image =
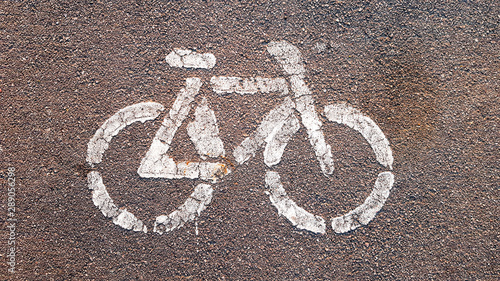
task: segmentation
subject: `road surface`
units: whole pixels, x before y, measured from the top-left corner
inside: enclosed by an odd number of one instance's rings
[[[442,3],[422,3],[391,1],[144,1],[61,1],[3,1],[0,5],[0,181],[1,187],[0,280],[269,280],[496,280],[500,279],[499,253],[499,133],[500,5],[494,1],[450,1]],[[264,123],[266,114],[294,95],[290,76],[267,48],[274,42],[288,42],[299,50],[305,71],[300,78],[309,89],[325,141],[331,149],[334,172],[325,177],[296,100],[282,110],[292,110],[297,121],[286,123],[295,129],[270,175],[263,145],[256,148],[255,156],[241,164],[233,152]],[[169,144],[169,157],[176,163],[211,161],[223,164],[215,183],[205,181],[199,190],[211,191],[210,203],[193,193],[200,179],[142,176],[137,172],[165,118],[186,85],[186,79],[195,77],[202,81],[191,108]],[[379,173],[389,170],[380,163],[364,136],[346,125],[333,122],[324,114],[324,108],[336,103],[352,107],[375,123],[389,142],[393,157],[394,184],[383,207],[368,224],[339,235],[332,227],[329,219],[345,214],[362,204],[373,190]],[[125,126],[109,143],[101,161],[94,165],[87,160],[89,143],[103,123],[121,110],[136,103],[157,103],[165,108],[158,117]],[[302,230],[276,208],[270,192],[273,173],[277,173],[288,198],[307,212],[326,220],[325,232]],[[87,175],[98,172],[119,213],[132,214],[147,227],[129,231],[114,223],[95,206]],[[214,93],[211,77],[274,78],[276,91],[248,93]],[[200,208],[184,225],[161,234],[152,231],[157,217],[179,210],[189,197]],[[195,54],[208,54],[198,66],[192,60],[188,68],[165,58],[174,50],[187,50]],[[212,136],[209,142],[224,145],[200,153],[199,136]],[[205,125],[212,129],[198,133]],[[217,158],[204,157],[213,152]]]

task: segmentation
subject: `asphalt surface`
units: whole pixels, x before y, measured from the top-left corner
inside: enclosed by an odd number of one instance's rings
[[[0,280],[240,280],[499,280],[499,196],[500,44],[499,40],[500,6],[497,1],[446,1],[439,3],[412,1],[234,1],[67,1],[1,1],[0,6],[0,181],[1,185]],[[235,162],[231,152],[261,124],[264,115],[285,99],[279,95],[217,95],[210,90],[208,82],[212,76],[265,77],[285,77],[279,64],[265,51],[269,42],[287,40],[301,51],[307,71],[306,83],[314,93],[318,114],[328,105],[345,101],[376,122],[389,140],[394,157],[395,184],[384,207],[368,225],[342,235],[334,233],[330,225],[323,236],[296,228],[273,207],[266,192],[262,151],[214,185],[213,200],[195,221],[163,235],[130,231],[117,226],[94,206],[86,177],[91,170],[100,171],[112,200],[141,218],[151,231],[156,216],[174,211],[191,193],[196,180],[144,179],[136,171],[165,115],[144,123],[133,123],[113,138],[101,164],[91,168],[86,162],[87,144],[99,127],[118,110],[138,102],[155,101],[169,109],[188,77],[200,77],[204,82],[197,103],[205,97],[216,116],[229,163]],[[363,136],[346,127],[322,119],[327,143],[331,146],[336,170],[331,177],[323,177],[303,126],[288,144],[277,168],[288,195],[307,211],[329,218],[341,215],[361,204],[370,193],[378,173],[383,170]],[[171,68],[164,57],[176,47],[214,54],[218,61],[212,70]],[[200,160],[186,132],[187,121],[179,129],[170,148],[175,161]],[[15,241],[15,272],[9,271],[11,241]],[[9,216],[9,202],[15,202],[15,212]],[[15,195],[7,193],[14,177]]]

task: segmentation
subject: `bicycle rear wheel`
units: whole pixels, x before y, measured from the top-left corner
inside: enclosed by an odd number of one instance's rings
[[[167,153],[176,132],[190,111],[194,98],[198,94],[201,84],[200,78],[187,78],[186,87],[181,90],[155,137],[138,170],[139,176],[145,178],[162,178],[173,180],[182,178],[195,179],[214,182],[219,178],[230,172],[226,165],[220,163],[183,161],[175,162]],[[87,162],[92,166],[101,162],[110,142],[123,128],[137,121],[143,122],[154,119],[165,109],[161,104],[150,102],[145,102],[126,107],[112,116],[98,129],[88,145]],[[187,125],[188,133],[202,159],[208,157],[217,158],[224,155],[223,143],[218,136],[218,130],[214,112],[209,108],[207,100],[203,99],[202,103],[196,108],[194,121]],[[186,223],[195,219],[206,207],[212,200],[213,190],[210,184],[198,183],[192,193],[181,206],[169,214],[156,217],[153,231],[161,234],[181,227]],[[89,188],[93,191],[93,202],[105,216],[111,218],[115,224],[129,230],[147,232],[147,227],[136,216],[125,209],[119,209],[109,195],[99,172],[91,171],[88,175]]]
[[[144,122],[155,119],[164,109],[163,105],[153,102],[143,102],[126,107],[120,110],[104,122],[88,143],[87,156],[86,160],[89,165],[93,167],[97,164],[101,163],[104,154],[108,148],[112,138],[118,134],[125,127],[139,121]],[[102,212],[104,216],[112,219],[115,224],[129,230],[140,231],[147,232],[147,228],[142,221],[136,218],[136,216],[125,209],[121,209],[115,204],[107,191],[100,173],[97,171],[90,171],[87,176],[88,185],[92,192],[92,199],[95,206]]]

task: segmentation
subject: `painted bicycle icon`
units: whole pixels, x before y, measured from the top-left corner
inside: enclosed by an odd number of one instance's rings
[[[169,180],[185,178],[202,180],[183,204],[171,213],[156,217],[153,232],[161,234],[177,229],[196,218],[212,200],[214,190],[212,184],[228,174],[234,169],[247,161],[263,148],[264,163],[267,170],[264,178],[267,195],[279,214],[287,218],[293,226],[316,233],[325,234],[327,226],[324,218],[306,211],[289,198],[278,173],[272,168],[280,162],[288,142],[300,128],[300,123],[304,126],[322,172],[326,176],[334,172],[331,147],[326,143],[321,121],[315,107],[313,95],[304,81],[306,72],[299,49],[286,41],[272,42],[267,45],[267,52],[275,58],[283,69],[286,78],[248,78],[217,76],[210,78],[210,85],[216,94],[259,94],[280,93],[285,99],[266,114],[257,129],[232,151],[236,164],[230,166],[219,160],[225,157],[224,145],[219,136],[217,120],[206,98],[196,105],[194,112],[194,120],[187,125],[188,134],[202,161],[198,162],[185,161],[177,162],[169,155],[170,146],[175,134],[194,106],[194,100],[203,84],[200,78],[192,77],[186,79],[185,87],[181,89],[168,113],[165,117],[138,169],[139,176],[145,178],[163,178]],[[335,233],[345,233],[369,223],[384,206],[395,180],[392,172],[393,156],[388,140],[374,121],[351,106],[342,103],[325,106],[323,113],[327,120],[348,126],[361,134],[371,147],[378,162],[388,170],[378,174],[374,187],[363,203],[346,214],[330,219],[331,225]],[[88,143],[87,162],[93,167],[101,162],[111,141],[123,128],[137,121],[143,122],[156,119],[165,108],[157,102],[143,102],[123,108],[105,121]],[[117,206],[109,195],[98,170],[88,173],[88,182],[94,204],[117,225],[129,230],[148,232],[146,225],[132,213]],[[176,49],[165,58],[171,67],[198,68],[211,69],[216,63],[215,55],[208,53],[198,53],[188,50]]]

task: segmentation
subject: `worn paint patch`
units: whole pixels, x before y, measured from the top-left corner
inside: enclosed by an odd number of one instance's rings
[[[192,142],[194,143],[198,153],[202,159],[206,159],[207,156],[214,158],[225,155],[225,152],[222,140],[218,137],[219,131],[214,111],[209,108],[206,98],[203,98],[202,103],[195,109],[195,120],[187,125],[187,130]]]
[[[264,150],[264,163],[269,167],[276,165],[280,162],[284,152],[286,146],[288,142],[295,133],[299,130],[300,126],[298,119],[295,115],[291,114],[285,121],[284,123],[279,126],[276,126],[266,139],[267,143]]]
[[[190,196],[184,203],[174,211],[168,215],[162,215],[157,217],[155,223],[153,231],[154,232],[161,234],[168,232],[181,227],[186,223],[194,220],[206,207],[210,203],[212,199],[213,190],[211,186],[207,184],[198,184],[193,192]]]
[[[210,69],[214,67],[216,63],[216,59],[214,55],[210,53],[198,53],[190,50],[182,49],[177,49],[177,48],[167,55],[166,58],[167,63],[172,67],[197,68]]]
[[[214,92],[218,94],[225,94],[236,93],[244,95],[245,94],[255,94],[259,92],[264,94],[271,93],[278,93],[282,95],[288,95],[288,88],[286,80],[282,78],[264,78],[260,77],[252,78],[228,77],[221,76],[217,77],[213,76],[210,81],[210,82]]]
[[[125,127],[137,121],[144,122],[155,119],[164,109],[163,105],[153,102],[143,102],[126,107],[120,110],[107,120],[105,122],[96,132],[88,144],[87,155],[86,161],[91,165],[101,163],[104,152],[108,149],[111,139],[119,133]]]
[[[283,95],[288,95],[288,82],[294,99],[287,96],[282,103],[267,113],[254,133],[245,139],[233,152],[236,164],[242,164],[252,157],[263,146],[264,162],[269,168],[280,163],[286,144],[300,128],[300,122],[295,113],[299,113],[301,123],[305,126],[309,140],[324,175],[333,174],[334,168],[331,147],[326,143],[322,128],[322,123],[316,111],[313,95],[304,81],[305,69],[299,49],[284,41],[270,43],[267,48],[269,53],[276,58],[288,76],[288,81],[282,78],[266,78],[212,77],[210,83],[215,93],[220,94],[236,93],[240,95],[277,92]],[[176,179],[185,178],[206,180],[214,182],[231,172],[225,164],[219,163],[183,161],[177,163],[168,153],[173,138],[192,108],[192,104],[202,85],[200,78],[187,78],[185,87],[181,90],[155,136],[146,155],[142,160],[138,172],[141,177]],[[345,104],[336,104],[325,107],[324,113],[329,121],[345,125],[361,133],[373,150],[379,163],[392,170],[393,158],[389,143],[380,129],[369,117],[365,116],[359,111]],[[123,109],[108,119],[89,142],[87,160],[91,165],[99,163],[113,136],[126,126],[134,122],[155,119],[164,108],[157,103],[141,103]],[[210,109],[207,99],[203,98],[200,104],[196,107],[194,120],[187,125],[187,132],[201,159],[225,157],[224,142],[218,137],[219,131],[214,111]],[[387,199],[394,182],[394,175],[390,172],[379,173],[373,190],[363,204],[347,214],[332,219],[332,227],[336,233],[348,232],[362,225],[368,224],[382,207]],[[297,228],[323,234],[326,230],[325,220],[304,210],[288,197],[277,172],[267,171],[265,180],[271,202],[277,209],[279,214],[284,216]],[[193,221],[206,207],[212,200],[213,188],[207,184],[198,184],[188,199],[170,215],[157,216],[153,231],[161,234],[181,227],[187,222]],[[90,172],[88,176],[89,186],[93,191],[93,202],[106,217],[112,218],[114,223],[126,229],[147,232],[146,226],[131,213],[118,208],[109,196],[98,172]],[[187,50],[176,49],[167,56],[169,66],[193,68],[212,68],[215,64],[215,57],[211,54],[201,54]],[[196,235],[198,231],[196,223]]]
[[[335,104],[326,106],[324,112],[327,119],[333,122],[346,125],[351,128],[361,133],[364,138],[365,138],[372,148],[375,154],[377,161],[384,166],[392,169],[393,160],[392,151],[390,148],[389,142],[381,130],[372,119],[364,115],[358,110],[346,104]]]
[[[186,87],[181,90],[168,114],[165,118],[160,128],[154,138],[151,146],[142,161],[137,173],[142,177],[153,177],[174,178],[177,173],[177,167],[173,159],[166,154],[170,147],[170,145],[177,130],[179,128],[189,112],[191,108],[191,104],[198,93],[202,83],[199,78],[188,78],[186,81]]]
[[[136,218],[133,214],[129,212],[125,209],[120,209],[115,205],[113,201],[109,195],[103,182],[100,173],[96,171],[92,171],[88,173],[87,179],[89,187],[92,191],[92,199],[94,204],[103,214],[106,217],[112,218],[114,224],[118,225],[124,228],[129,230],[140,231],[147,233],[147,228],[142,221]]]
[[[328,175],[333,173],[334,169],[334,164],[330,145],[326,144],[323,132],[321,129],[322,123],[320,120],[315,108],[314,101],[311,96],[302,96],[296,99],[297,110],[300,114],[302,120],[302,124],[306,127],[308,135],[309,140],[315,152],[315,154],[320,165],[323,174]]]
[[[239,146],[235,148],[233,155],[238,164],[242,164],[255,155],[256,151],[263,146],[265,142],[270,141],[269,137],[274,130],[279,130],[293,112],[295,105],[291,99],[287,97],[282,104],[276,107],[267,114],[262,122],[254,133],[243,141]]]
[[[268,171],[265,178],[266,185],[272,203],[277,209],[279,214],[285,217],[295,226],[300,229],[311,231],[311,232],[324,234],[326,231],[326,224],[324,218],[312,214],[300,207],[292,200],[288,196],[280,180],[278,172]]]
[[[381,209],[385,203],[389,195],[394,182],[394,175],[390,172],[383,172],[378,175],[374,188],[371,193],[362,204],[344,216],[337,217],[332,219],[331,222],[333,230],[337,233],[345,233],[355,229],[363,225],[367,225],[376,215]]]
[[[287,74],[294,75],[303,75],[307,72],[304,67],[300,50],[296,47],[286,41],[282,41],[278,42],[274,41],[269,43],[267,47],[267,51],[279,62],[284,69]]]

